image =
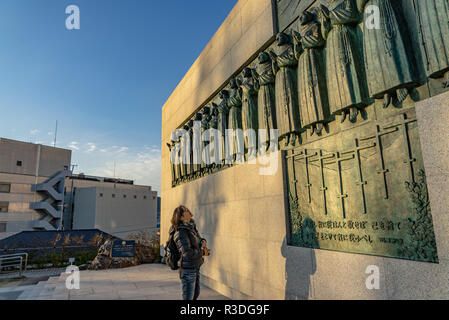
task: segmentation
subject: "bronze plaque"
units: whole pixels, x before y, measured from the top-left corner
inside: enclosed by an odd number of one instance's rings
[[[438,259],[420,145],[416,118],[413,109],[379,121],[370,121],[365,125],[344,130],[334,135],[301,146],[286,153],[289,196],[290,232],[290,245],[408,259],[437,263]]]

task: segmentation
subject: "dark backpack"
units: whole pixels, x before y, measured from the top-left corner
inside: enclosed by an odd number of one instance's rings
[[[181,256],[176,244],[174,240],[174,233],[173,231],[170,235],[165,247],[165,260],[166,264],[170,267],[171,270],[177,270],[179,269],[178,262],[180,260]]]

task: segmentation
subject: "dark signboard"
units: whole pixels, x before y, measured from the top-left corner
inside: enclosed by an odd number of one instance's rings
[[[134,247],[135,245],[135,241],[125,241],[117,240],[113,242],[112,253],[112,258],[125,258],[134,257],[135,253]]]

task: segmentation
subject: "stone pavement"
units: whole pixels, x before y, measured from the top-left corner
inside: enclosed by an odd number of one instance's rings
[[[30,270],[28,270],[23,272],[22,275],[27,278],[33,278],[49,276],[48,277],[54,276],[58,276],[63,272],[65,271],[65,268],[55,268],[51,269]],[[5,274],[0,274],[0,280],[2,279],[6,279],[14,277],[19,277],[19,273],[18,271],[16,272],[12,272]]]
[[[33,286],[25,286],[9,288],[0,288],[0,300],[181,300],[181,284],[178,271],[171,271],[166,265],[160,264],[146,264],[138,266],[122,269],[116,269],[97,271],[89,270],[80,272],[80,290],[68,290],[65,285],[68,274],[64,273],[57,277],[52,277]],[[199,300],[227,300],[228,298],[202,285]]]

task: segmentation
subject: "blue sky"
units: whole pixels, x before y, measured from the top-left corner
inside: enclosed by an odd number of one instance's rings
[[[155,190],[160,190],[160,154],[161,112],[162,106],[234,6],[238,0],[197,0],[191,1],[117,0],[0,0],[0,104],[1,116],[0,137],[48,145],[53,145],[55,123],[58,119],[57,147],[72,149],[72,164],[78,164],[75,173],[112,176],[115,162],[117,178],[134,179],[136,183],[152,185]],[[68,15],[64,12],[69,5],[76,5],[80,8],[81,30],[67,30],[65,24]]]

